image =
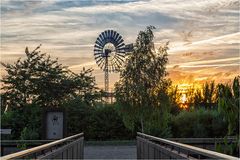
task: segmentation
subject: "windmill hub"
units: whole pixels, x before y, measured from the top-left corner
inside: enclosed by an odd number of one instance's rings
[[[102,56],[107,57],[108,57],[112,59],[113,59],[116,53],[116,51],[115,47],[112,43],[109,43],[105,44],[105,45],[103,49],[104,55]]]

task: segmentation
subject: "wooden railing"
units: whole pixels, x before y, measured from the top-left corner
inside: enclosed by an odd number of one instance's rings
[[[2,160],[15,159],[83,159],[83,154],[84,150],[83,141],[84,141],[83,132],[79,134],[75,135],[49,143],[32,148],[15,153],[11,154],[1,157]]]
[[[212,151],[192,146],[172,141],[156,137],[141,133],[137,132],[137,158],[140,159],[222,159],[237,160],[238,158]]]

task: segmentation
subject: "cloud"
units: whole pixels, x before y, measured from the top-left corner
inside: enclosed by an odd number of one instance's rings
[[[158,46],[164,42],[170,41],[169,49],[169,67],[193,76],[198,74],[202,74],[202,70],[210,67],[212,72],[233,72],[238,68],[239,38],[240,34],[238,25],[239,19],[238,10],[239,2],[236,0],[204,0],[200,1],[194,0],[184,0],[180,1],[176,0],[146,0],[138,1],[134,0],[100,1],[53,0],[35,1],[26,1],[2,0],[1,5],[1,27],[2,31],[1,36],[1,59],[5,62],[12,62],[17,59],[17,55],[24,55],[24,48],[27,46],[34,48],[40,44],[44,44],[40,49],[54,57],[59,57],[60,62],[68,66],[75,72],[79,72],[83,66],[91,67],[95,69],[94,74],[97,75],[99,85],[103,85],[103,73],[94,62],[93,47],[97,36],[103,31],[107,29],[113,29],[119,32],[124,38],[125,43],[134,43],[137,35],[140,30],[144,30],[146,26],[151,25],[156,26],[154,43]],[[117,74],[112,76],[111,86],[116,80]],[[179,78],[185,78],[185,74]]]

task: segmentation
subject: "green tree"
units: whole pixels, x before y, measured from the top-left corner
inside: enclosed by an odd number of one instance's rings
[[[237,138],[237,143],[233,143],[229,144],[225,143],[228,147],[224,149],[224,153],[238,156],[239,154],[239,148],[240,144],[239,137],[239,112],[240,90],[239,77],[235,77],[233,81],[233,82],[232,86],[222,84],[218,85],[218,110],[224,117],[228,124],[228,132],[225,138],[227,138],[227,136],[236,136]]]
[[[76,95],[81,95],[82,98],[91,97],[92,93],[95,89],[95,79],[91,75],[92,70],[83,70],[79,75],[69,71],[64,65],[58,63],[57,59],[53,60],[48,56],[44,52],[44,54],[39,51],[40,46],[39,46],[31,52],[26,47],[25,53],[27,58],[23,60],[19,59],[13,64],[9,64],[1,63],[5,68],[7,75],[1,80],[4,84],[2,88],[4,92],[4,106],[7,106],[9,108],[16,108],[26,106],[24,105],[35,103],[42,107],[57,107],[61,104],[66,100]]]
[[[240,99],[239,94],[240,90],[239,83],[239,77],[235,77],[233,81],[232,88],[228,85],[224,85],[222,84],[218,85],[218,108],[219,112],[223,114],[225,118],[228,123],[228,135],[234,135],[238,134],[239,128],[239,103]]]
[[[141,131],[144,132],[144,131],[148,132],[152,126],[150,121],[159,121],[159,117],[158,119],[155,115],[155,119],[150,118],[154,112],[159,111],[158,116],[162,117],[164,122],[163,114],[168,113],[169,107],[169,98],[167,94],[167,90],[171,82],[164,77],[167,75],[166,69],[166,65],[168,61],[167,54],[168,47],[168,43],[157,50],[155,50],[153,39],[154,39],[153,30],[156,27],[148,26],[145,31],[141,31],[138,35],[134,49],[132,53],[127,57],[125,65],[123,69],[120,74],[120,80],[116,83],[115,87],[117,102],[122,106],[130,106],[135,109],[129,109],[130,111],[134,110],[133,114],[129,114],[134,116],[134,122],[141,125]],[[158,122],[158,126],[155,126],[163,129],[161,125]],[[163,125],[164,127],[167,125]]]
[[[95,86],[95,79],[92,75],[92,69],[85,70],[84,69],[78,74],[72,72],[65,67],[58,63],[57,59],[53,60],[50,56],[43,54],[39,50],[40,46],[39,46],[31,52],[26,48],[25,50],[26,58],[17,60],[14,64],[9,64],[1,63],[5,68],[7,75],[1,80],[3,83],[1,101],[1,109],[1,120],[2,125],[13,129],[12,139],[30,139],[40,137],[41,123],[42,114],[43,109],[51,107],[59,107],[66,102],[77,98],[81,100],[82,103],[89,105],[93,105],[95,101],[98,97],[97,93],[97,89]]]

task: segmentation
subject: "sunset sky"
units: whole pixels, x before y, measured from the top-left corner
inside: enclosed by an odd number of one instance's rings
[[[71,0],[17,0],[13,1],[9,0],[1,0],[1,61],[4,62],[12,63],[20,57],[24,57],[24,52],[26,45],[31,50],[42,43],[41,51],[49,53],[53,57],[58,57],[60,62],[75,72],[79,72],[83,66],[95,69],[92,75],[96,76],[96,81],[99,87],[103,86],[104,81],[103,77],[104,73],[98,67],[95,62],[93,52],[93,47],[96,39],[101,32],[107,29],[113,29],[120,33],[123,37],[125,43],[131,43],[135,42],[138,32],[145,29],[147,25],[153,25],[157,28],[154,32],[155,36],[154,43],[158,46],[170,40],[169,63],[167,67],[170,77],[175,84],[199,82],[203,82],[207,80],[214,80],[218,82],[227,82],[239,74],[240,57],[239,54],[240,35],[239,28],[239,0],[141,0]],[[110,74],[110,88],[118,79],[120,74]],[[3,67],[1,69],[2,76],[4,74]]]

